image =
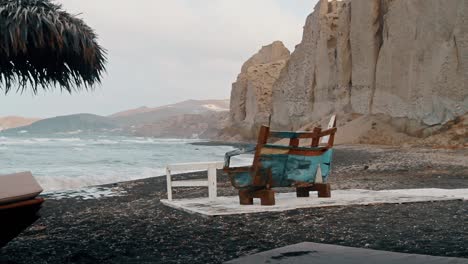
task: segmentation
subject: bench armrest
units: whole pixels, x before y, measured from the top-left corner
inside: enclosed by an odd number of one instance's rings
[[[255,151],[256,147],[248,147],[250,148],[236,149],[234,150],[226,153],[225,155],[225,159],[224,168],[229,168],[230,164],[230,161],[231,157],[237,156],[243,154]]]

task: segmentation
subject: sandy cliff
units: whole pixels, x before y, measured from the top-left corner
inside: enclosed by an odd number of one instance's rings
[[[239,134],[245,138],[251,138],[255,137],[259,126],[263,124],[268,124],[271,113],[272,101],[272,88],[286,64],[290,54],[289,50],[279,41],[272,42],[272,44],[262,47],[260,51],[251,57],[248,61],[244,63],[235,83],[232,86],[230,106],[230,110],[231,128],[226,130],[230,130],[231,134]]]
[[[428,126],[441,125],[468,112],[468,2],[463,0],[444,1],[440,0],[358,0],[332,1],[322,0],[307,20],[302,41],[292,55],[288,65],[273,88],[273,123],[276,127],[287,128],[297,128],[326,114],[343,111],[364,114],[384,114],[392,117],[407,118]]]
[[[272,126],[276,129],[297,129],[321,120],[332,113],[341,114],[348,123],[358,118],[368,120],[382,120],[394,130],[409,136],[423,138],[434,135],[444,129],[448,122],[455,122],[468,112],[468,1],[462,0],[444,1],[440,0],[321,0],[307,20],[304,29],[302,42],[295,49],[286,65],[272,86],[271,104]],[[248,116],[244,111],[242,114],[234,113],[233,119],[238,122],[240,117]],[[246,108],[239,107],[235,110]]]

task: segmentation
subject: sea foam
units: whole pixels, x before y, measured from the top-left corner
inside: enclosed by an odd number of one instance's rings
[[[165,174],[166,164],[198,162],[224,161],[224,154],[234,148],[227,146],[205,146],[188,144],[200,140],[182,139],[165,139],[101,135],[92,136],[88,135],[70,137],[64,136],[42,136],[25,135],[27,136],[0,137],[0,174],[12,173],[22,171],[31,171],[38,181],[46,191],[56,191],[73,189],[160,176]],[[252,164],[252,155],[235,157],[231,165],[236,166]]]

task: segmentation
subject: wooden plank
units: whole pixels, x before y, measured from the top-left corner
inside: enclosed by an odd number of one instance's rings
[[[300,131],[296,132],[284,131],[271,131],[269,134],[270,137],[278,138],[295,139],[301,139],[310,138],[321,137],[332,134],[333,133],[337,131],[337,128],[331,128],[333,129],[329,129],[319,132],[321,133],[312,132]]]
[[[330,135],[330,138],[327,145],[328,148],[332,148],[334,144],[335,137],[335,133],[334,133]]]
[[[300,147],[292,147],[285,145],[280,145],[266,144],[264,147],[264,149],[271,149],[286,150],[293,149],[310,150],[319,150],[328,149],[324,146],[320,146],[312,148],[308,146]]]
[[[270,128],[265,126],[261,126],[257,142],[256,152],[255,153],[253,163],[253,177],[254,177],[253,181],[254,185],[259,185],[257,184],[261,181],[260,177],[257,177],[257,172],[260,168],[261,166],[260,161],[260,157],[261,151],[264,145],[267,143],[269,134],[270,134]]]
[[[324,130],[318,134],[320,135],[318,136],[322,137],[324,136],[333,134],[337,132],[337,128],[335,126],[335,128]]]
[[[292,147],[298,147],[300,142],[301,141],[297,138],[293,138],[291,139],[290,140],[289,146],[290,145]]]
[[[327,130],[334,128],[336,125],[336,115],[333,115],[331,118],[327,127]],[[320,142],[322,144],[328,144],[330,140],[330,136],[328,135],[323,137],[322,138]]]
[[[207,187],[209,186],[209,182],[204,180],[185,180],[183,181],[172,181],[172,187]]]
[[[217,177],[216,173],[217,173],[215,168],[209,168],[208,171],[208,185],[209,199],[210,201],[214,201],[216,199],[217,195]]]
[[[172,201],[172,185],[171,172],[169,168],[166,168],[166,176],[167,186],[167,190],[168,200],[171,201]]]
[[[264,147],[263,149],[262,147],[261,154],[263,155],[280,154],[288,154],[289,150],[289,148],[282,149],[280,148],[272,148]]]
[[[316,150],[307,150],[295,149],[291,149],[288,154],[294,155],[307,156],[318,156],[323,155],[323,153],[327,150],[325,147],[324,149]]]
[[[288,131],[271,131],[269,134],[270,137],[279,138],[295,139],[306,138],[311,138],[319,136],[316,133],[303,131],[294,132]]]
[[[242,167],[225,168],[223,170],[228,173],[231,172],[246,172],[253,171],[253,167],[251,166],[244,166]]]
[[[320,136],[319,136],[321,132],[322,132],[322,129],[318,127],[314,128],[313,132],[318,135],[318,136],[313,138],[311,143],[311,147],[317,147],[319,144]]]
[[[17,208],[25,207],[42,204],[44,201],[44,199],[42,198],[36,198],[34,199],[27,200],[25,201],[17,202],[0,206],[0,210],[3,210]]]
[[[170,164],[166,167],[172,171],[180,171],[199,170],[206,170],[209,168],[222,169],[224,166],[224,162],[200,162],[196,163],[190,163]]]

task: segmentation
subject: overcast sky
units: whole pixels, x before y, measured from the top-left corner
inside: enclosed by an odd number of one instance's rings
[[[0,116],[15,115],[34,117],[47,117],[77,113],[92,113],[106,115],[119,111],[142,106],[157,106],[189,99],[220,99],[229,98],[231,86],[240,70],[242,63],[263,46],[277,40],[282,40],[291,52],[301,39],[303,25],[308,14],[312,12],[317,0],[138,0],[134,1],[122,0],[56,0],[69,12],[80,15],[98,34],[100,44],[108,50],[107,73],[104,77],[102,85],[92,92],[81,92],[71,95],[67,93],[56,92],[40,93],[37,97],[28,92],[21,95],[16,94],[0,95]]]

